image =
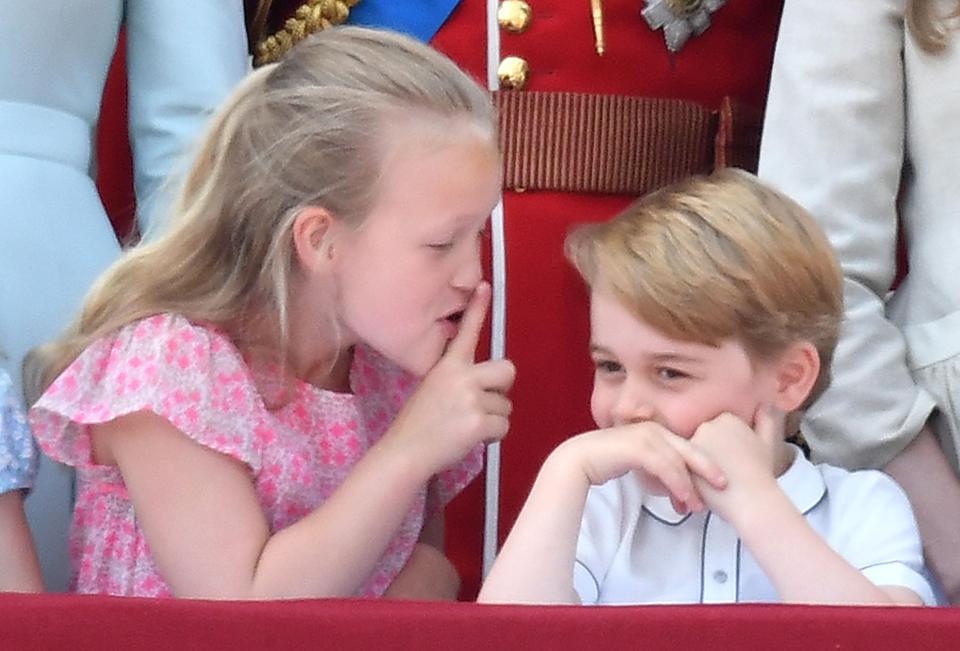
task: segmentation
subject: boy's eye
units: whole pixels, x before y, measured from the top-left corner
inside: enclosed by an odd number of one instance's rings
[[[672,381],[689,377],[687,374],[675,369],[667,367],[661,367],[656,370],[657,375],[661,380]]]
[[[438,242],[427,244],[428,248],[439,251],[449,250],[453,245],[453,241],[447,241],[443,242]]]

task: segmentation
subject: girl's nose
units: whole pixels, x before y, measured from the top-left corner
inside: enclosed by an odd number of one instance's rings
[[[460,289],[471,291],[476,288],[482,279],[483,273],[480,251],[478,246],[466,252],[458,263],[452,282],[454,286]]]

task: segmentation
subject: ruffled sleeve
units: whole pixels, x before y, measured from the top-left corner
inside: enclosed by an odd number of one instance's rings
[[[82,467],[93,465],[88,425],[107,422],[121,416],[140,411],[150,411],[162,417],[197,443],[242,461],[258,474],[261,464],[257,433],[264,427],[265,409],[243,358],[226,336],[210,328],[194,324],[177,315],[162,314],[138,321],[91,345],[56,379],[29,412],[29,419],[38,443],[51,458],[71,466]]]
[[[13,490],[30,488],[36,472],[37,455],[29,429],[19,401],[14,394],[9,376],[0,368],[0,494]]]

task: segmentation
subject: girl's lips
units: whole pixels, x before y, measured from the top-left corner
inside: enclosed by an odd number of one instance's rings
[[[459,325],[463,315],[463,311],[457,311],[439,320],[446,336],[450,339],[454,338],[457,334],[459,330]]]

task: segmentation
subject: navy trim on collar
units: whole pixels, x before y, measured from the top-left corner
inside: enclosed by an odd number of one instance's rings
[[[826,488],[822,476],[817,467],[804,457],[800,448],[792,444],[786,443],[793,450],[793,460],[790,466],[778,479],[778,484],[797,509],[805,515],[821,502],[826,493]],[[668,497],[644,493],[642,500],[643,510],[656,520],[666,525],[675,526],[681,524],[692,515],[691,513],[681,514],[675,511]]]

